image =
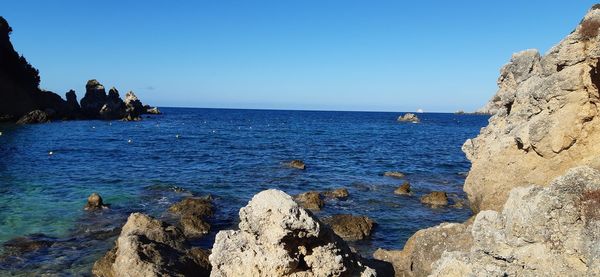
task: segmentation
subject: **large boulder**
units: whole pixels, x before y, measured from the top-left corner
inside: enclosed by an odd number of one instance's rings
[[[408,276],[426,276],[432,272],[432,264],[438,260],[445,251],[453,251],[468,250],[471,248],[473,241],[471,234],[471,225],[468,223],[463,224],[455,223],[444,223],[437,226],[421,230],[415,233],[406,243],[403,250],[391,250],[379,249],[373,254],[374,258],[392,263],[395,271],[395,276],[401,277]]]
[[[195,248],[190,248],[182,232],[177,228],[143,214],[139,213],[133,213],[129,217],[120,234],[113,249],[95,263],[92,272],[96,276],[110,277],[123,276],[209,276],[210,266],[206,257],[208,255],[207,251]]]
[[[473,222],[472,233],[474,244],[470,249],[444,253],[441,259],[433,265],[433,276],[600,276],[600,270],[600,200],[600,171],[587,167],[579,167],[570,170],[563,176],[559,177],[546,187],[532,186],[515,188],[511,192],[501,212],[489,210],[480,212]]]
[[[279,190],[267,190],[259,193],[244,207],[239,212],[240,219],[239,230],[226,230],[218,233],[209,258],[212,266],[211,276],[362,276],[375,276],[375,271],[364,264],[360,256],[352,252],[342,239],[336,235],[309,212],[300,207],[290,196]]]
[[[86,88],[86,92],[84,96],[81,100],[81,107],[82,111],[86,117],[91,118],[98,118],[100,114],[100,111],[106,103],[107,97],[106,92],[104,86],[94,79],[87,81]]]
[[[348,214],[337,214],[323,219],[322,222],[328,225],[333,230],[335,234],[339,236],[343,239],[347,241],[352,241],[361,240],[370,236],[375,224],[373,220],[366,216],[356,216]]]
[[[573,32],[542,56],[535,50],[528,50],[514,54],[510,62],[501,69],[498,85],[498,91],[487,106],[486,110],[493,113],[488,126],[484,128],[476,138],[466,141],[462,149],[473,164],[464,187],[474,211],[490,209],[500,211],[512,188],[526,186],[531,184],[546,185],[553,179],[563,174],[570,168],[581,165],[600,167],[600,121],[597,105],[600,100],[600,41],[598,37],[598,28],[600,20],[600,9],[591,9]]]

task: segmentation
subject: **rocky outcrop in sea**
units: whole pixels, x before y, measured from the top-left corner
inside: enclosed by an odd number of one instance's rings
[[[159,114],[159,109],[143,105],[131,91],[127,94],[125,102],[121,99],[117,90],[113,88],[106,94],[103,86],[97,80],[91,80],[87,83],[85,96],[81,99],[81,103],[77,102],[75,91],[71,90],[66,93],[66,101],[54,92],[39,89],[40,81],[39,71],[27,62],[26,58],[16,52],[10,40],[12,29],[4,18],[0,16],[0,62],[0,100],[0,121],[17,122],[21,124],[43,123],[54,120],[89,119],[124,120],[140,120],[142,114]]]
[[[464,186],[476,216],[465,223],[446,223],[419,231],[412,236],[401,251],[379,249],[374,255],[377,259],[392,262],[396,276],[580,276],[596,276],[600,274],[599,255],[600,244],[598,230],[600,199],[600,162],[598,104],[600,100],[600,37],[600,6],[595,5],[572,33],[542,56],[535,50],[528,50],[514,54],[510,62],[502,68],[498,83],[499,90],[483,111],[494,114],[486,128],[476,138],[466,141],[462,149],[473,164]]]

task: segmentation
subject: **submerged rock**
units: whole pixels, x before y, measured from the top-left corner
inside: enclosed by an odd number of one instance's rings
[[[206,222],[207,218],[213,215],[213,205],[210,197],[188,197],[173,205],[169,208],[169,212],[180,216],[180,224],[186,237],[193,238],[197,238],[206,235],[210,230],[210,224]]]
[[[364,265],[361,257],[351,251],[342,239],[337,236],[310,213],[297,205],[290,196],[279,190],[267,190],[256,194],[247,205],[241,209],[239,213],[240,217],[239,230],[232,230],[222,231],[217,234],[212,253],[209,258],[212,266],[211,276],[360,276],[376,276],[375,270]]]
[[[321,197],[320,193],[315,191],[310,191],[298,195],[294,198],[296,202],[302,206],[303,208],[315,211],[319,211],[323,207],[325,203]]]
[[[177,228],[143,214],[133,213],[129,217],[120,234],[113,249],[95,263],[92,272],[95,276],[109,277],[118,276],[209,276],[210,265],[206,263],[207,252],[196,248],[190,248],[181,231]]]
[[[331,227],[335,234],[339,236],[346,241],[350,241],[361,240],[371,235],[372,230],[375,226],[375,222],[369,218],[365,216],[356,216],[348,214],[337,214],[323,219],[322,222],[326,224]]]
[[[44,123],[49,122],[49,117],[47,113],[43,111],[39,110],[35,110],[28,113],[22,117],[17,121],[17,124],[29,124]]]
[[[334,189],[329,191],[325,191],[321,193],[324,197],[330,199],[345,200],[349,197],[349,193],[347,189],[345,188],[337,188],[339,189]]]
[[[420,198],[421,203],[431,205],[435,207],[448,205],[448,197],[446,193],[444,192],[439,191],[435,191],[423,196]]]
[[[2,252],[0,256],[0,260],[3,260],[9,257],[18,257],[28,253],[36,251],[50,247],[54,244],[54,239],[42,234],[33,234],[33,235],[18,237],[9,240],[3,243],[3,247]]]
[[[93,193],[87,198],[87,202],[83,209],[91,211],[96,210],[101,210],[107,208],[107,207],[103,202],[103,200],[101,196],[97,193]]]
[[[402,122],[406,122],[419,123],[420,121],[420,120],[415,114],[411,113],[407,113],[403,115],[398,117],[397,121]]]
[[[395,171],[389,171],[384,173],[384,176],[388,177],[397,178],[403,178],[406,176],[403,173]]]
[[[286,165],[292,168],[303,170],[305,170],[306,166],[304,162],[300,160],[293,160],[287,163],[286,164]]]
[[[394,190],[394,194],[399,195],[409,195],[411,194],[410,183],[406,182],[403,183],[403,184]]]

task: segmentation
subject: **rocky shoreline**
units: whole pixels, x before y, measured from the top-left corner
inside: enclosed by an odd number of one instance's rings
[[[115,87],[111,88],[107,94],[103,86],[97,81],[93,79],[87,82],[85,96],[78,103],[75,91],[71,90],[66,93],[66,101],[54,92],[39,89],[40,81],[39,71],[29,64],[23,56],[16,52],[10,40],[12,29],[4,18],[0,16],[0,67],[0,117],[0,122],[14,122],[21,124],[43,123],[53,120],[76,120],[91,119],[135,121],[141,119],[143,114],[161,114],[157,108],[142,104],[133,91],[128,92],[123,100]]]

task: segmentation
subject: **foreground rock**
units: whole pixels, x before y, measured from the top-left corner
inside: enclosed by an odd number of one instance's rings
[[[406,122],[419,123],[420,121],[420,120],[415,114],[411,113],[407,113],[403,115],[398,117],[397,121],[402,122]]]
[[[296,202],[302,206],[303,208],[308,209],[314,211],[319,211],[323,207],[325,203],[321,197],[320,193],[316,191],[310,191],[298,195],[294,198]]]
[[[389,262],[393,264],[395,272],[395,276],[427,276],[432,270],[432,264],[438,260],[445,251],[454,251],[469,250],[472,245],[471,226],[467,223],[463,224],[453,223],[444,223],[437,226],[421,230],[415,233],[406,243],[402,251],[378,249],[373,256],[377,259]]]
[[[103,257],[94,264],[92,272],[95,276],[111,277],[116,276],[209,276],[210,266],[207,262],[207,251],[196,248],[190,248],[181,231],[177,228],[143,214],[133,213],[129,217],[116,242],[116,246]]]
[[[600,166],[600,121],[597,105],[599,100],[600,72],[598,25],[600,18],[600,9],[592,9],[587,14],[580,25],[568,36],[542,56],[535,50],[528,50],[514,54],[510,62],[502,68],[498,83],[499,89],[488,105],[494,114],[489,123],[476,138],[467,141],[462,148],[473,164],[464,186],[473,209],[477,211],[490,209],[500,210],[512,188],[531,185],[547,185],[552,179],[563,174],[570,168],[581,165]]]
[[[335,234],[339,236],[343,239],[347,241],[352,241],[361,240],[365,238],[370,236],[373,229],[375,225],[375,222],[369,218],[365,216],[355,216],[348,214],[340,214],[339,215],[335,215],[323,219],[322,222],[326,224],[331,227]]]
[[[189,197],[173,205],[169,209],[170,212],[179,216],[180,218],[180,224],[186,237],[191,238],[197,238],[206,235],[210,230],[210,224],[206,222],[207,218],[213,215],[213,205],[210,197]]]
[[[501,212],[491,211],[482,211],[475,218],[472,229],[474,244],[470,249],[446,253],[434,264],[433,276],[534,276],[538,275],[555,276],[600,276],[600,217],[598,211],[600,204],[600,172],[588,167],[580,167],[568,171],[566,175],[558,178],[545,188],[534,186],[513,189]]]
[[[425,195],[420,199],[421,203],[429,205],[436,207],[444,206],[448,205],[448,197],[446,193],[444,192],[439,191],[435,191]]]
[[[365,276],[377,276],[372,268],[367,267],[358,255],[351,252],[347,245],[335,234],[307,211],[299,207],[289,195],[277,190],[266,190],[255,195],[248,205],[240,210],[240,217],[239,230],[220,231],[217,235],[210,259],[212,267],[211,276]]]

